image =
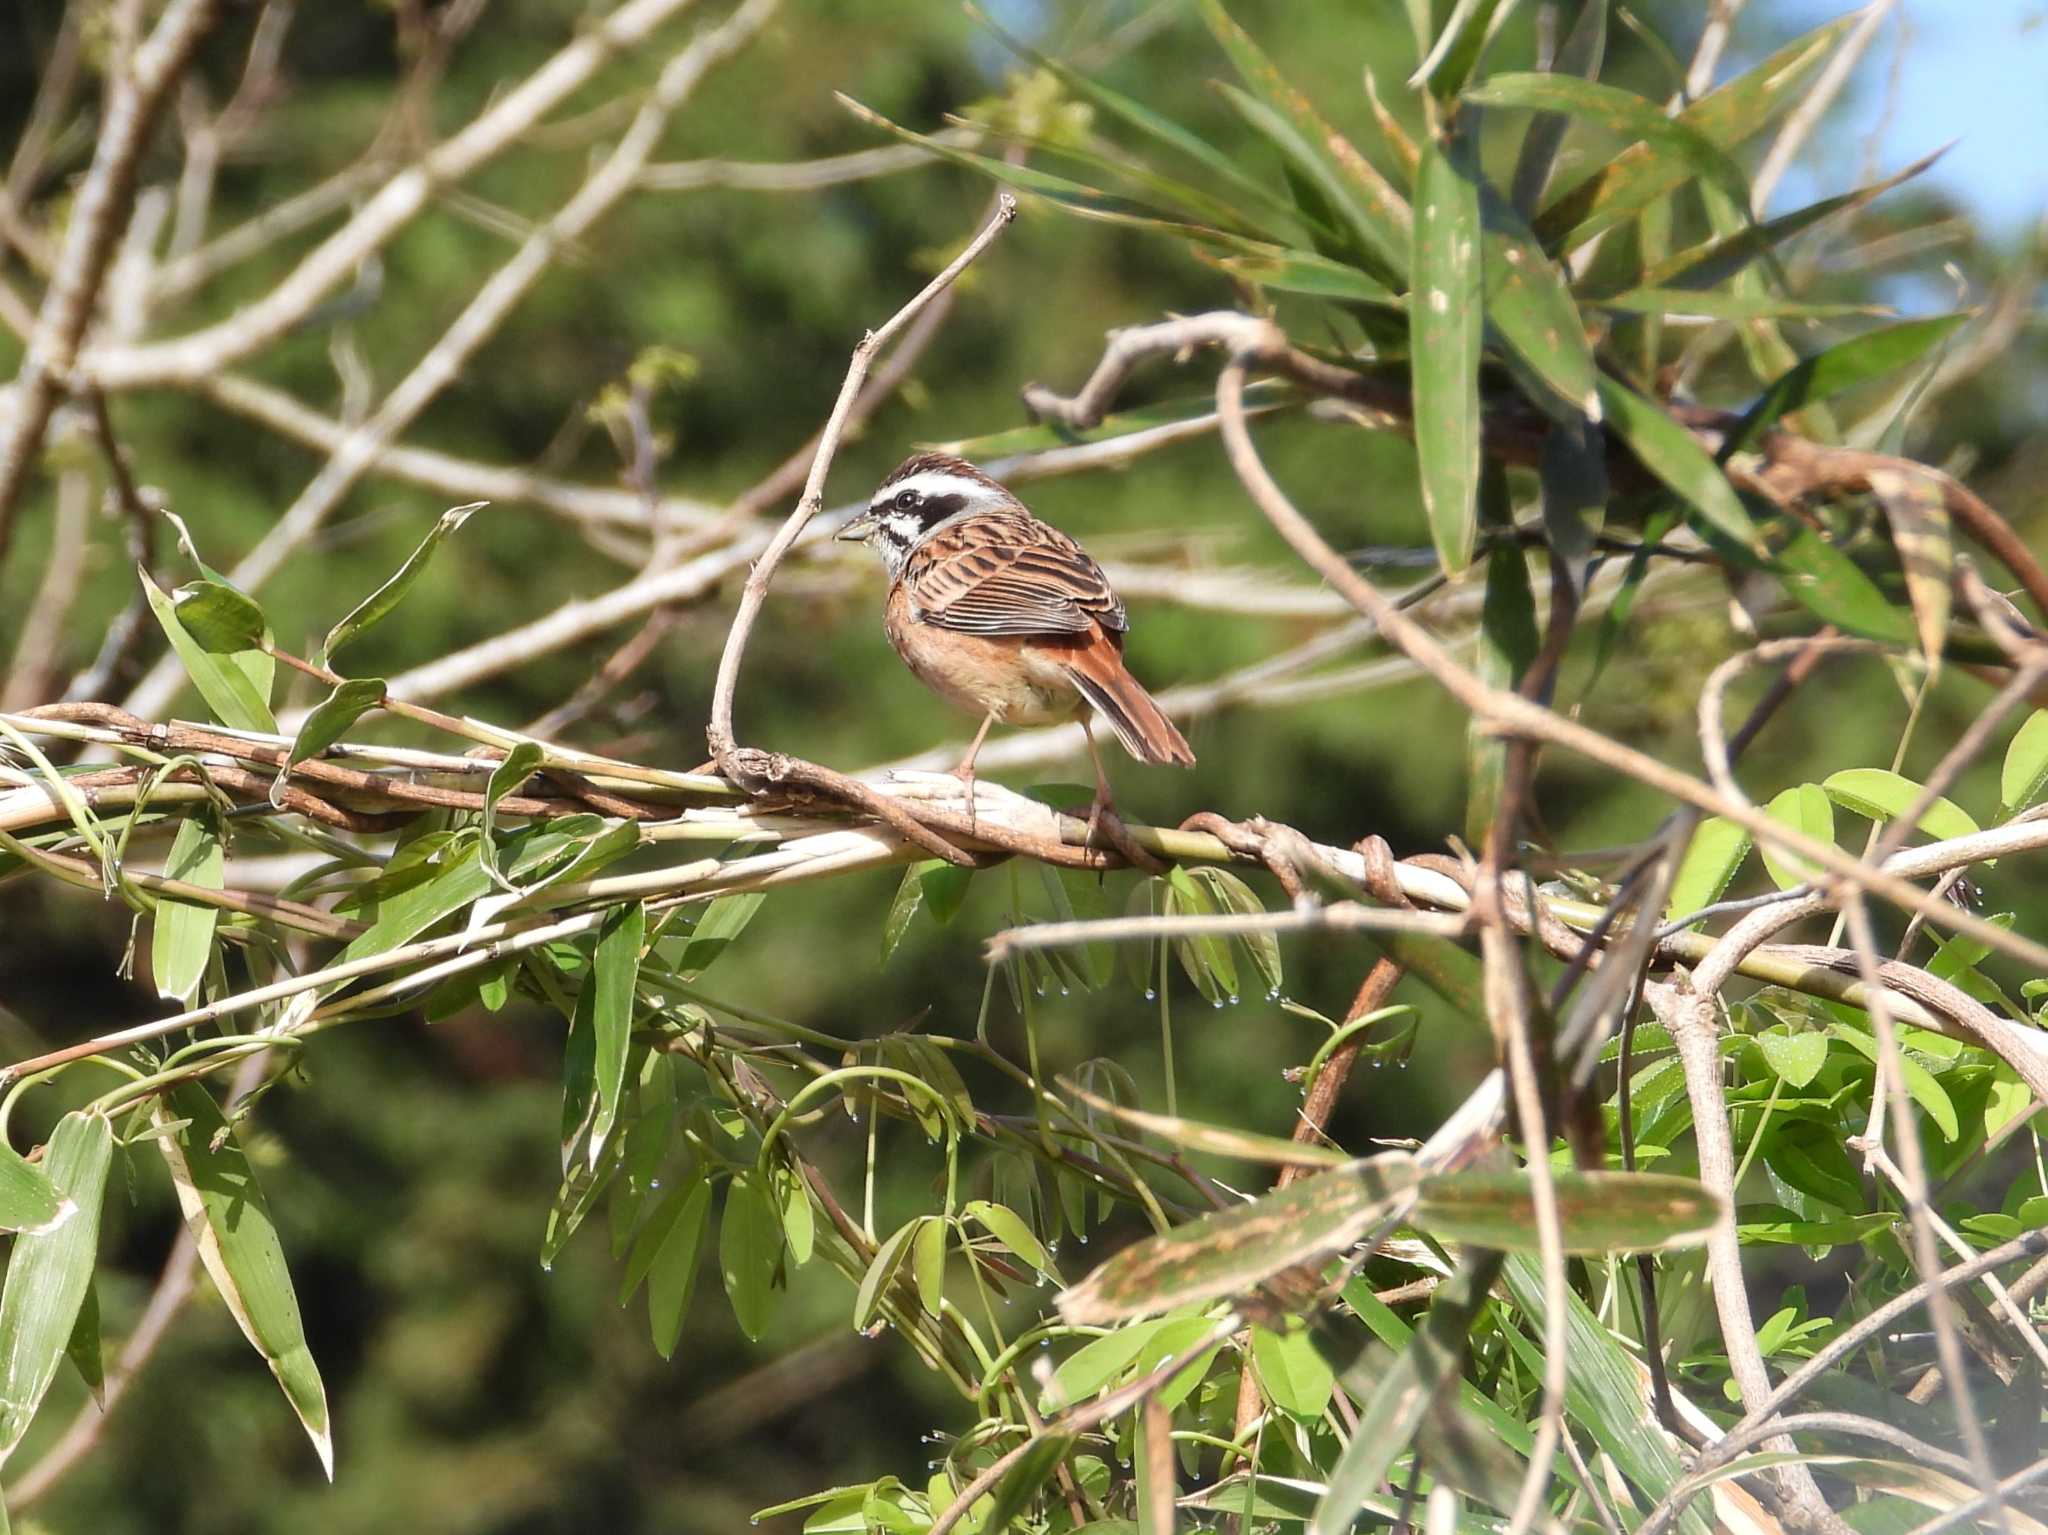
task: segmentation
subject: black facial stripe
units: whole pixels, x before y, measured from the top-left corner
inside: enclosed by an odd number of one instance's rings
[[[962,510],[967,505],[967,496],[956,493],[925,497],[913,511],[926,527],[931,527]]]

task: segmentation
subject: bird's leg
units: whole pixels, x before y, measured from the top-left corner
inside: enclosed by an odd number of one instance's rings
[[[985,715],[981,725],[962,760],[951,772],[963,782],[967,803],[970,836],[975,826],[977,804],[976,789],[975,760],[995,719],[994,711]]]
[[[1168,867],[1135,841],[1115,811],[1107,776],[1093,738],[1089,720],[1085,715],[1080,719],[1096,781],[1095,792],[1086,826],[1084,845],[1093,846],[1099,828],[1114,849],[1134,867],[1152,874],[1163,874]]]

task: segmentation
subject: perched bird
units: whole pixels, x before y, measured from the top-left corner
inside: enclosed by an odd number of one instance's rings
[[[866,543],[882,558],[889,580],[884,627],[892,646],[913,672],[940,696],[983,717],[981,726],[955,774],[965,781],[972,806],[975,759],[992,724],[1045,724],[1080,716],[1097,780],[1091,828],[1109,812],[1111,792],[1086,718],[1090,710],[1104,718],[1131,756],[1148,763],[1194,766],[1195,757],[1186,740],[1124,665],[1122,651],[1129,618],[1099,566],[1072,538],[1034,516],[1011,492],[974,466],[950,454],[924,453],[906,459],[882,482],[865,510],[840,529],[839,539]]]

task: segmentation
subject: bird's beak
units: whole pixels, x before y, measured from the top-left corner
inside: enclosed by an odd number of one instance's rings
[[[835,536],[837,540],[852,542],[865,542],[878,524],[873,508],[864,510],[843,526]]]

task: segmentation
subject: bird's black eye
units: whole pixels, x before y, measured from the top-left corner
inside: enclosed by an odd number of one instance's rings
[[[898,494],[893,500],[897,508],[907,511],[914,509],[919,503],[921,498],[916,491],[906,489]]]

